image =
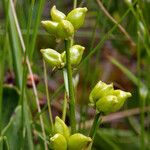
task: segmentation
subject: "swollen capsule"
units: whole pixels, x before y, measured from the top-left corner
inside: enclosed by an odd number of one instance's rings
[[[92,142],[92,139],[89,137],[82,135],[84,134],[77,133],[75,134],[74,134],[69,137],[68,144],[68,150],[82,150],[86,147],[88,143]]]
[[[69,138],[70,134],[69,128],[67,127],[63,120],[61,120],[58,116],[55,118],[54,131],[56,133],[62,134],[67,140]]]
[[[118,110],[122,107],[124,103],[127,99],[127,98],[131,97],[131,93],[130,92],[126,92],[121,90],[115,90],[110,93],[111,94],[117,97],[118,101],[118,102],[115,106],[114,104],[113,111],[114,112]]]
[[[56,134],[52,137],[50,139],[50,144],[53,150],[67,150],[67,142],[64,136],[58,133]]]
[[[73,26],[69,21],[65,20],[61,20],[58,25],[57,30],[58,37],[62,39],[68,39],[72,37],[74,33],[74,27]]]
[[[113,90],[113,84],[111,84],[107,85],[107,84],[101,81],[99,81],[95,86],[91,92],[89,98],[91,103],[94,103],[101,98],[106,95],[108,95],[109,92]]]
[[[43,58],[44,58],[47,63],[48,61],[48,64],[52,67],[62,68],[63,66],[63,64],[60,53],[59,53],[56,51],[52,49],[48,48],[49,49],[41,49],[41,54],[42,52]]]
[[[114,108],[116,104],[117,106],[118,101],[117,97],[112,95],[107,95],[109,96],[105,96],[97,101],[96,104],[96,108],[99,112],[103,112],[103,113],[107,114],[111,112],[114,112]]]
[[[46,20],[48,21],[41,21],[41,23],[44,28],[48,33],[53,35],[56,36],[58,35],[56,34],[57,32],[58,23],[57,22]]]
[[[66,15],[60,11],[56,9],[56,6],[53,6],[50,12],[50,14],[52,18],[52,20],[58,22],[65,19],[66,17]]]
[[[73,66],[77,66],[80,62],[82,58],[83,53],[85,49],[86,48],[80,45],[73,45],[70,49],[70,57],[71,65]],[[62,59],[66,64],[66,52],[64,52],[60,55],[62,55]]]
[[[80,28],[83,24],[85,19],[85,15],[87,11],[87,8],[85,7],[83,8],[76,8],[71,11],[67,16],[66,19],[72,23],[75,29],[76,30]]]

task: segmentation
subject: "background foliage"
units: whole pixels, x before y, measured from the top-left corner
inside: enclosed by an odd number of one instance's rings
[[[116,88],[132,92],[132,97],[126,104],[123,109],[116,113],[103,117],[103,123],[96,135],[93,149],[115,149],[119,150],[126,149],[149,149],[150,139],[150,76],[150,41],[149,37],[150,27],[150,17],[149,13],[150,7],[150,0],[136,0],[132,1],[128,0],[100,0],[77,0],[77,6],[86,6],[88,11],[84,25],[76,34],[75,39],[75,43],[79,43],[86,47],[83,59],[77,69],[78,73],[74,75],[77,83],[76,92],[76,100],[77,120],[79,124],[79,131],[83,133],[87,134],[95,111],[88,106],[89,92],[99,79],[108,83],[113,82]],[[22,149],[44,149],[44,141],[48,142],[49,136],[51,131],[47,104],[43,68],[43,63],[40,51],[41,48],[46,48],[50,47],[62,51],[63,45],[57,43],[53,37],[48,35],[41,27],[40,21],[49,19],[49,10],[54,4],[60,10],[67,14],[73,7],[73,1],[69,0],[45,1],[47,0],[2,0],[0,3],[0,134],[0,149],[6,148],[12,150]],[[64,94],[63,76],[60,70],[55,72],[47,66],[48,88],[52,107],[53,119],[57,115],[61,116]],[[41,117],[44,124],[44,129],[46,133],[46,139],[42,136],[41,121]],[[39,114],[39,108],[43,111]],[[27,63],[25,63],[25,58],[27,58]],[[31,79],[34,74],[34,80]],[[68,126],[69,122],[67,118]]]

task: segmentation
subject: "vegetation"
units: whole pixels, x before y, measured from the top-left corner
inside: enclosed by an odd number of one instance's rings
[[[71,1],[67,0],[47,1],[41,0],[37,1],[33,0],[2,0],[0,3],[0,150],[15,150],[19,149],[40,150],[46,150],[50,149],[55,150],[104,150],[115,149],[119,150],[130,149],[148,150],[150,142],[150,105],[149,101],[150,95],[150,79],[149,75],[150,71],[150,42],[149,38],[150,24],[150,18],[149,14],[150,4],[149,0],[136,0],[112,1],[96,0],[92,1],[76,0]]]

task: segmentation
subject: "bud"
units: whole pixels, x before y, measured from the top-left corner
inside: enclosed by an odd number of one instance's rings
[[[131,97],[131,93],[130,92],[126,92],[121,90],[115,90],[111,92],[111,94],[117,97],[118,101],[119,102],[115,105],[114,106],[112,112],[114,112],[118,110],[122,107],[124,103],[127,99],[127,98]]]
[[[113,88],[113,84],[110,84],[108,85],[101,81],[99,81],[94,88],[90,94],[89,98],[92,106],[96,107],[96,109],[100,112],[102,112],[106,114],[117,111],[118,110],[122,107],[125,101],[128,97],[131,97],[131,93],[122,91],[123,90],[114,90]]]
[[[73,36],[74,32],[74,27],[73,26],[69,21],[65,20],[61,20],[58,25],[57,29],[57,33],[59,37],[59,38],[63,39],[67,39]]]
[[[67,150],[67,142],[64,136],[58,133],[59,134],[56,134],[52,137],[50,139],[50,143],[52,147],[53,150]]]
[[[58,22],[65,19],[66,17],[66,15],[60,11],[56,9],[56,6],[53,6],[50,12],[50,14],[52,18],[52,20]]]
[[[60,53],[59,53],[56,51],[52,49],[41,49],[41,52],[46,62],[48,62],[48,64],[52,67],[62,68],[63,66],[63,64]]]
[[[67,140],[69,138],[70,134],[69,128],[67,127],[63,120],[61,120],[58,116],[55,118],[54,131],[56,133],[62,134]]]
[[[67,16],[66,19],[72,23],[75,29],[76,30],[80,28],[83,24],[85,19],[85,15],[87,11],[87,8],[85,7],[83,8],[76,8],[71,11]]]
[[[83,134],[77,133],[75,134],[74,134],[69,137],[68,144],[68,150],[82,150],[86,147],[88,143],[92,142],[92,139],[89,137],[84,136]]]
[[[41,21],[41,23],[45,30],[50,34],[53,34],[51,35],[57,36],[57,33],[56,35],[57,31],[58,23],[53,21]]]
[[[82,58],[82,57],[85,47],[78,45],[73,45],[70,49],[70,55],[71,65],[73,66],[77,66],[80,62]],[[64,52],[61,54],[63,62],[67,63],[66,62],[66,52]]]
[[[99,112],[103,112],[103,113],[107,114],[111,112],[113,112],[114,105],[115,106],[118,102],[117,97],[112,95],[108,95],[110,96],[105,96],[97,101],[96,104],[96,108]]]
[[[109,92],[113,90],[113,84],[111,84],[107,85],[107,84],[101,81],[99,81],[96,85],[91,92],[89,97],[90,101],[90,102],[95,104],[97,100],[98,100],[103,97],[103,96],[108,95]]]

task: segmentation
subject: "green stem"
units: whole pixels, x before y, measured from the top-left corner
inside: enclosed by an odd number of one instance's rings
[[[62,119],[65,123],[67,109],[67,102],[66,91],[64,95],[63,108]]]
[[[144,113],[145,99],[141,99],[141,115],[140,113],[141,121],[141,150],[145,150],[145,135],[144,122],[145,118],[144,120],[145,116]]]
[[[51,103],[48,89],[48,85],[47,74],[46,65],[44,60],[43,59],[44,73],[44,78],[45,82],[46,94],[47,99],[48,107],[49,114],[51,127],[52,131],[53,131],[54,127],[53,129],[53,121],[51,107]]]
[[[77,0],[74,0],[73,3],[73,8],[75,9],[77,6]]]
[[[89,136],[93,139],[94,139],[96,132],[101,122],[100,115],[102,113],[96,113],[93,123],[92,127],[90,131]]]
[[[38,6],[36,14],[37,14],[34,25],[32,26],[34,26],[33,31],[33,33],[31,41],[30,49],[29,58],[32,60],[33,55],[36,43],[35,45],[36,41],[36,39],[38,31],[38,29],[40,22],[41,17],[43,8],[45,3],[45,0],[39,0]]]
[[[69,92],[69,96],[70,102],[69,103],[70,119],[71,129],[72,133],[75,133],[76,131],[76,126],[75,111],[75,99],[73,86],[72,77],[72,71],[70,57],[70,50],[69,50],[71,46],[71,40],[65,40],[66,57],[66,64],[68,79]]]

